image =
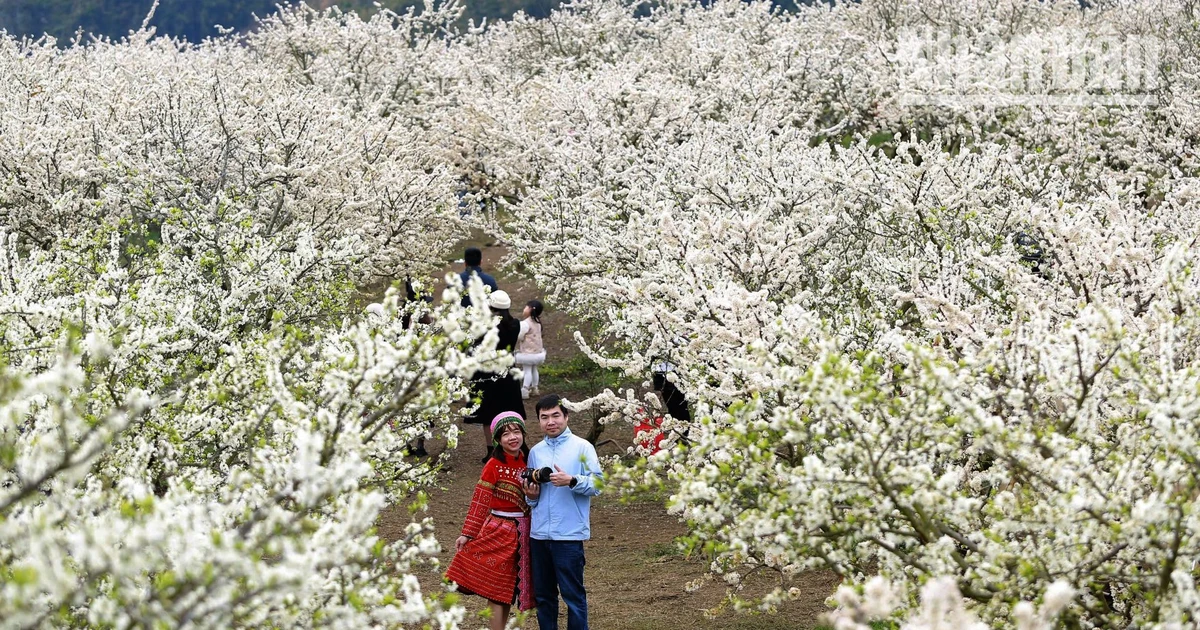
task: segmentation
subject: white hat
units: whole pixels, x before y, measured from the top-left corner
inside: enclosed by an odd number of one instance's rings
[[[490,308],[503,310],[511,308],[511,300],[508,294],[502,290],[498,290],[490,293],[488,299],[488,304]]]

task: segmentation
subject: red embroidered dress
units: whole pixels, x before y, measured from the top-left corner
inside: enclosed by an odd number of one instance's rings
[[[529,511],[521,485],[520,473],[526,469],[525,455],[521,454],[514,458],[504,454],[504,462],[492,458],[486,463],[476,486],[461,534],[471,538],[454,557],[446,574],[447,578],[458,584],[460,592],[480,595],[494,602],[505,604],[517,603],[519,611],[534,608],[529,558]]]

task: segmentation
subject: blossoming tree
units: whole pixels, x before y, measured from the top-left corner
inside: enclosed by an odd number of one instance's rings
[[[670,507],[691,525],[684,546],[707,559],[737,606],[794,597],[789,578],[817,566],[841,573],[840,627],[888,619],[915,627],[1190,624],[1195,618],[1197,396],[1197,31],[1191,3],[1174,0],[1084,8],[1072,3],[881,0],[779,13],[763,2],[581,0],[541,21],[526,18],[454,32],[454,4],[368,20],[296,7],[267,20],[254,33],[189,44],[138,34],[59,49],[48,43],[0,39],[0,217],[3,232],[0,400],[0,611],[20,625],[362,625],[457,624],[462,611],[419,591],[412,568],[436,549],[426,521],[414,521],[404,540],[384,545],[371,529],[382,506],[412,499],[432,473],[399,453],[431,421],[454,442],[449,410],[475,368],[503,368],[511,359],[467,342],[490,329],[486,313],[449,306],[431,312],[431,324],[404,329],[396,295],[364,316],[352,289],[380,279],[427,277],[464,227],[480,224],[504,235],[520,262],[562,307],[596,321],[597,339],[579,339],[597,361],[639,376],[665,358],[696,419],[662,425],[675,449],[613,475],[630,486],[671,484]],[[612,422],[632,416],[643,401],[609,391],[591,400]],[[777,574],[780,588],[750,602],[740,589],[750,573]],[[500,211],[480,218],[462,198],[490,196]]]
[[[0,612],[15,627],[110,626],[230,627],[263,625],[360,627],[457,624],[463,610],[419,588],[414,572],[438,550],[429,521],[416,516],[399,541],[383,541],[373,528],[383,507],[404,502],[420,508],[419,489],[432,479],[433,465],[403,459],[403,448],[430,425],[455,443],[450,405],[466,397],[462,379],[477,369],[501,369],[511,360],[470,342],[490,329],[489,313],[458,308],[456,297],[429,313],[431,323],[406,328],[400,315],[415,310],[391,292],[374,315],[363,316],[354,286],[380,278],[420,277],[439,267],[440,254],[460,231],[454,180],[431,139],[413,121],[429,111],[397,94],[347,93],[340,82],[303,66],[295,41],[310,35],[337,51],[335,34],[400,38],[413,58],[435,41],[444,12],[421,17],[382,14],[368,24],[298,9],[265,24],[246,44],[227,37],[195,46],[136,33],[120,43],[102,41],[58,49],[50,43],[0,39],[0,277],[0,383]],[[399,100],[406,100],[408,119],[394,115]]]
[[[604,364],[645,375],[656,358],[670,359],[673,378],[699,412],[693,424],[663,424],[680,448],[626,474],[631,483],[678,483],[671,502],[694,533],[684,542],[736,589],[750,572],[776,572],[782,585],[761,604],[789,596],[787,577],[810,567],[833,569],[854,583],[875,572],[890,579],[900,602],[916,602],[916,585],[946,575],[986,621],[1002,625],[1059,580],[1071,584],[1071,604],[1056,590],[1053,615],[1087,624],[1180,623],[1195,618],[1192,451],[1196,436],[1186,420],[1195,414],[1195,163],[1185,146],[1195,135],[1181,115],[1194,104],[1195,34],[1184,4],[1165,2],[1092,11],[1052,4],[937,3],[880,1],[780,16],[762,5],[665,3],[644,15],[606,2],[584,3],[545,22],[516,21],[475,43],[506,62],[466,79],[494,89],[501,117],[472,131],[499,150],[498,167],[521,181],[508,228],[519,259],[569,309],[598,318],[599,337],[617,338],[619,351],[591,351]],[[1034,58],[1016,70],[1054,71],[1056,59],[1035,57],[1100,34],[1124,47],[1122,86],[1069,83],[1031,94],[994,81],[1018,58]],[[641,402],[607,394],[594,401],[618,417],[632,415]],[[1093,59],[1085,49],[1066,75]]]

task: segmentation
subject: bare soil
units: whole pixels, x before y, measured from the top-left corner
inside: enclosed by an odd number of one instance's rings
[[[705,574],[707,563],[701,558],[685,558],[674,545],[675,538],[686,533],[686,525],[667,513],[660,497],[622,501],[614,496],[602,496],[592,501],[592,540],[585,544],[587,563],[585,582],[588,593],[590,627],[597,630],[712,630],[719,629],[766,630],[816,628],[827,609],[825,601],[839,583],[835,575],[822,572],[806,573],[790,583],[803,593],[799,601],[787,602],[776,613],[752,614],[723,610],[708,616],[727,597],[724,583],[711,582],[691,593],[684,587]],[[433,458],[445,455],[439,487],[430,489],[427,516],[432,517],[443,552],[439,556],[441,568],[419,577],[427,593],[442,590],[441,572],[448,566],[478,476],[487,438],[479,427],[464,425],[457,449],[447,453],[444,439],[431,439],[426,446]],[[505,248],[487,243],[486,237],[475,235],[470,243],[483,248],[484,269],[495,275],[501,288],[509,293],[517,316],[527,300],[540,296],[539,290],[530,280],[509,276],[497,269]],[[542,318],[549,365],[573,360],[580,353],[572,337],[577,324],[564,313],[548,310]],[[411,518],[405,506],[396,506],[381,516],[378,530],[387,541],[398,538]],[[540,391],[559,393],[572,400],[585,398],[595,393],[578,388],[589,383],[543,377]],[[624,453],[632,436],[611,428],[602,436],[614,440],[599,449],[601,456]],[[467,627],[481,627],[487,623],[480,615],[486,608],[486,601],[474,596],[463,598],[469,612]],[[572,432],[586,436],[592,419],[583,413],[570,419]],[[767,592],[774,584],[766,580],[750,584],[744,594]],[[530,446],[543,439],[535,421],[528,424]],[[519,627],[532,630],[539,627],[532,610]],[[565,605],[560,605],[560,627],[566,629]],[[526,404],[527,417],[534,418],[532,399]],[[462,265],[450,265],[447,270],[459,271]]]

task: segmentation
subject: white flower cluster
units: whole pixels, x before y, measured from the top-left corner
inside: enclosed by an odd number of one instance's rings
[[[900,626],[902,630],[985,630],[988,626],[980,621],[964,607],[964,600],[953,578],[943,577],[930,580],[921,588],[920,599],[921,605],[906,622]],[[839,610],[833,617],[835,630],[867,630],[871,628],[870,621],[886,619],[895,605],[896,595],[887,580],[877,576],[867,581],[860,594],[858,590],[846,586],[840,587],[835,597]],[[1014,609],[1014,627],[1018,630],[1052,630],[1061,614],[1070,603],[1075,594],[1074,588],[1061,581],[1056,581],[1047,588],[1042,606],[1038,607],[1029,602],[1020,602]]]
[[[965,625],[1171,626],[1200,617],[1196,579],[1200,320],[1198,305],[1200,34],[1188,2],[1105,3],[876,0],[776,12],[765,2],[579,0],[543,21],[526,18],[455,32],[455,4],[370,19],[294,7],[249,33],[187,46],[140,31],[121,41],[68,46],[0,38],[0,405],[0,612],[16,626],[457,625],[461,610],[421,594],[411,568],[437,548],[425,521],[389,546],[372,531],[380,508],[413,495],[432,473],[399,454],[431,421],[453,441],[448,409],[473,369],[506,367],[512,358],[468,344],[491,327],[482,309],[439,308],[411,329],[396,295],[363,312],[353,298],[356,284],[430,274],[488,196],[502,205],[492,225],[557,304],[591,320],[613,351],[586,349],[600,364],[642,376],[661,363],[692,405],[693,422],[664,422],[669,452],[613,477],[675,487],[669,506],[690,524],[689,549],[704,554],[736,604],[770,606],[796,594],[787,579],[817,566],[843,575],[842,623],[908,619],[913,628]],[[584,403],[615,418],[637,416],[644,401],[610,391]],[[747,576],[777,572],[781,588],[751,603],[743,600]]]
[[[1194,508],[1200,403],[1200,282],[1195,273],[1200,220],[1195,152],[1200,34],[1185,2],[1162,1],[1081,9],[1073,3],[873,1],[776,14],[764,2],[660,3],[644,11],[606,0],[592,0],[540,21],[518,19],[467,39],[486,62],[465,70],[459,88],[480,116],[461,127],[490,151],[489,172],[512,180],[511,221],[498,222],[521,262],[562,306],[597,322],[597,339],[617,339],[608,353],[585,348],[603,365],[643,377],[663,359],[691,405],[695,421],[663,423],[677,449],[624,474],[631,482],[676,484],[670,504],[689,524],[688,548],[706,555],[739,604],[747,575],[777,572],[783,586],[756,603],[768,607],[791,595],[786,580],[810,567],[834,570],[854,584],[876,573],[896,586],[895,619],[917,609],[917,586],[948,578],[982,623],[1004,627],[1032,614],[1023,606],[1060,582],[1079,592],[1054,618],[1086,626],[1179,625],[1200,615],[1193,563],[1200,551],[1200,518]],[[634,420],[639,401],[610,392],[589,403]],[[985,68],[1010,74],[989,83]],[[1109,44],[1071,47],[1100,36]]]
[[[422,593],[414,573],[439,551],[430,521],[419,516],[393,541],[374,531],[382,508],[400,502],[421,506],[420,489],[431,481],[437,464],[403,458],[411,439],[435,431],[455,441],[450,405],[466,396],[463,379],[476,370],[506,366],[511,358],[469,343],[491,329],[490,313],[458,307],[456,287],[441,308],[402,303],[395,290],[363,315],[354,287],[381,278],[427,275],[461,233],[454,176],[432,128],[446,108],[426,95],[427,75],[380,94],[342,73],[347,54],[363,63],[362,76],[405,66],[427,53],[452,10],[418,17],[382,14],[370,23],[298,9],[266,23],[244,43],[229,37],[192,47],[138,32],[126,40],[67,47],[0,37],[0,618],[10,627],[457,627],[464,611],[438,594]],[[358,53],[364,45],[386,56],[387,69]],[[467,287],[482,304],[482,286]]]

